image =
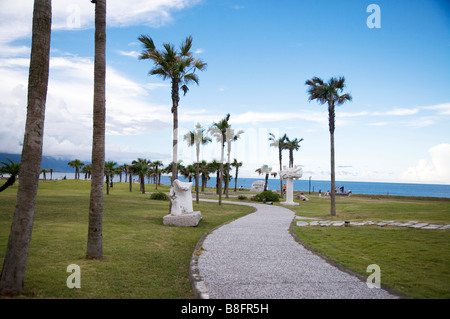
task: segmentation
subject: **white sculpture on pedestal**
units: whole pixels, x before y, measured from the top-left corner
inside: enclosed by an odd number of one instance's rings
[[[178,216],[184,214],[193,212],[192,193],[191,194],[192,186],[192,182],[182,182],[178,180],[175,180],[169,194],[172,205],[171,206],[171,212],[170,212],[172,216]]]
[[[287,169],[285,165],[282,170],[279,172],[280,176],[283,180],[286,180],[286,200],[285,202],[281,202],[281,204],[288,205],[299,205],[299,204],[293,201],[293,179],[297,179],[302,177],[303,173],[301,168],[296,166]]]
[[[171,205],[170,214],[163,217],[163,221],[164,225],[185,226],[197,226],[202,217],[200,211],[193,211],[192,194],[192,182],[182,182],[178,180],[174,180],[172,188],[171,186],[169,197],[170,195]]]

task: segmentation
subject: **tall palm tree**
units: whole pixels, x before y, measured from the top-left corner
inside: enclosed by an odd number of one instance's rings
[[[80,173],[80,169],[83,165],[84,167],[84,163],[77,159],[74,160],[69,162],[68,161],[68,165],[73,168],[75,168],[75,179],[79,179]]]
[[[215,136],[217,141],[221,144],[221,150],[220,173],[218,186],[219,200],[219,205],[221,205],[222,199],[222,194],[223,172],[223,168],[224,150],[226,139],[226,132],[230,127],[229,122],[230,114],[227,114],[223,119],[216,123],[215,121],[208,131],[210,134]]]
[[[285,134],[281,137],[277,139],[273,133],[269,133],[269,139],[272,143],[271,142],[270,146],[278,148],[279,158],[279,168],[281,172],[282,170],[282,152],[285,148],[286,145],[287,135]],[[283,181],[280,174],[280,197],[283,198]]]
[[[0,278],[0,295],[14,296],[20,294],[23,288],[28,252],[31,239],[35,206],[39,181],[40,169],[42,158],[42,147],[43,143],[45,110],[48,83],[51,28],[51,19],[52,15],[51,0],[35,0],[33,12],[31,53],[28,80],[28,90],[27,113],[24,138],[21,159],[21,174],[14,214],[9,238]]]
[[[109,195],[110,179],[114,175],[115,169],[115,165],[117,165],[117,163],[112,161],[106,161],[104,167],[104,174],[106,178],[106,182],[107,188],[106,186],[107,191],[107,195]]]
[[[285,149],[289,150],[289,167],[292,168],[293,166],[294,161],[293,156],[293,150],[298,151],[301,146],[300,147],[300,142],[304,141],[302,137],[299,141],[297,138],[291,140],[288,138],[286,138],[285,147]]]
[[[196,149],[196,161],[195,166],[196,170],[195,177],[195,185],[196,199],[196,203],[199,203],[199,173],[200,151],[200,146],[211,142],[211,137],[204,136],[205,128],[204,130],[199,122],[195,126],[195,130],[189,132],[184,135],[184,140],[187,141],[188,145],[191,146],[195,145]]]
[[[238,162],[236,158],[235,158],[233,162],[232,161],[231,166],[235,167],[235,183],[234,192],[238,191],[237,190],[237,184],[238,174],[239,166],[240,168],[243,164],[242,162]]]
[[[91,162],[92,172],[90,195],[88,236],[87,247],[87,258],[92,259],[99,259],[103,257],[102,225],[103,217],[103,188],[105,157],[105,121],[106,107],[105,100],[106,64],[106,0],[94,0],[90,2],[95,3],[95,48],[94,71],[93,127],[92,158]]]
[[[316,100],[321,104],[328,104],[329,121],[330,141],[331,165],[331,206],[330,210],[331,216],[336,216],[335,193],[335,152],[334,143],[335,121],[335,105],[341,105],[347,101],[351,101],[352,99],[351,95],[347,93],[341,94],[345,86],[345,77],[334,78],[333,76],[326,84],[322,79],[314,76],[311,80],[308,80],[304,83],[309,86],[308,91],[309,97],[309,101]]]
[[[153,39],[145,35],[141,35],[138,39],[144,46],[145,50],[139,57],[139,59],[151,59],[154,63],[154,67],[148,74],[160,76],[163,80],[170,79],[172,85],[171,96],[172,100],[173,126],[173,137],[172,182],[177,178],[178,144],[178,116],[179,90],[181,89],[185,96],[189,89],[188,86],[192,83],[199,84],[199,78],[195,71],[198,70],[202,71],[206,69],[207,64],[199,59],[194,59],[191,51],[193,39],[192,36],[188,36],[184,42],[180,46],[179,51],[175,49],[174,45],[167,43],[163,44],[164,49],[160,51],[156,49]]]
[[[237,141],[244,132],[243,130],[238,130],[240,131],[236,132],[234,130],[229,127],[226,132],[227,152],[227,165],[228,169],[226,170],[227,172],[227,177],[225,180],[225,194],[227,199],[229,196],[228,191],[230,178],[229,177],[229,171],[231,168],[231,143]]]
[[[5,174],[9,174],[10,176],[7,180],[0,188],[0,192],[1,192],[10,186],[11,186],[15,183],[16,179],[19,174],[20,166],[20,161],[19,163],[15,163],[9,158],[6,159],[10,162],[9,163],[5,162],[0,162],[2,165],[0,168],[0,173]]]
[[[259,168],[254,171],[259,173],[259,175],[264,174],[265,174],[265,178],[264,191],[266,191],[268,187],[268,181],[269,175],[271,175],[275,177],[277,174],[276,172],[272,172],[272,168],[270,167],[266,164],[264,164]]]

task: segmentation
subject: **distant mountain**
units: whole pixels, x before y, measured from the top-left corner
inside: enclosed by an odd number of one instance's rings
[[[67,163],[73,159],[58,158],[47,156],[43,156],[42,159],[41,165],[41,169],[45,168],[46,169],[53,169],[54,172],[73,172],[74,169],[70,167]],[[0,161],[8,162],[6,158],[10,158],[13,162],[20,162],[21,158],[21,154],[16,154],[0,153]]]

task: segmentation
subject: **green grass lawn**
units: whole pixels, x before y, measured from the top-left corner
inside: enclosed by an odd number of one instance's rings
[[[152,200],[140,193],[138,184],[133,184],[133,192],[129,192],[128,184],[116,183],[108,196],[104,195],[104,258],[100,260],[89,260],[85,258],[88,225],[89,181],[46,181],[40,183],[31,244],[23,294],[23,298],[147,298],[188,299],[194,297],[189,280],[189,262],[196,244],[201,236],[222,224],[251,212],[251,207],[211,203],[194,204],[194,209],[202,212],[203,219],[197,227],[184,228],[164,226],[161,219],[168,213],[169,202]],[[309,227],[294,227],[295,234],[306,244],[351,270],[366,276],[371,275],[365,271],[370,264],[378,264],[381,269],[381,283],[412,298],[450,298],[450,230],[427,230],[393,227],[364,226],[340,227]],[[329,199],[312,194],[308,202],[300,202],[300,206],[288,206],[298,215],[330,220],[373,221],[395,220],[400,221],[415,221],[450,225],[450,199],[433,199],[405,197],[356,195],[344,198],[337,198],[337,217],[329,217]],[[16,199],[17,184],[0,193],[0,264],[2,264],[5,252]],[[78,264],[81,269],[81,289],[69,289],[66,285],[67,277],[71,274],[65,271],[70,264]],[[155,192],[154,185],[146,184],[146,192]],[[170,187],[162,185],[157,189],[167,193]],[[239,201],[231,191],[229,200]],[[207,193],[214,193],[214,189],[206,189]]]
[[[391,226],[387,227],[372,226],[326,227],[306,226],[308,227],[294,227],[295,234],[306,244],[322,254],[339,263],[345,267],[367,277],[371,274],[366,272],[369,264],[376,264],[380,266],[381,274],[381,284],[393,289],[411,298],[439,298],[446,299],[450,298],[450,230],[425,230]],[[309,196],[310,201],[302,201],[299,206],[289,207],[301,216],[317,217],[325,220],[380,221],[392,220],[399,221],[414,221],[438,224],[450,224],[450,199],[440,199],[382,196],[364,196],[360,195],[343,198],[337,198],[337,217],[331,217],[329,211],[330,200],[326,198],[320,198],[315,194]]]
[[[66,180],[64,181],[46,181],[40,183],[34,221],[34,226],[28,261],[23,294],[24,298],[151,298],[186,299],[194,297],[189,278],[189,263],[196,244],[202,236],[221,224],[254,211],[250,207],[209,203],[194,204],[194,209],[202,212],[202,219],[197,227],[187,228],[164,226],[162,220],[169,211],[169,202],[153,200],[139,192],[139,184],[133,184],[133,192],[129,193],[128,184],[122,183],[114,183],[114,189],[104,196],[103,235],[104,258],[100,260],[87,260],[85,256],[86,252],[90,181]],[[16,198],[17,184],[0,193],[0,264],[3,264]],[[67,277],[71,274],[66,271],[69,264],[78,264],[81,270],[81,289],[69,289],[66,285]],[[154,191],[154,185],[146,185],[146,191]],[[158,190],[169,191],[169,186],[160,186]]]

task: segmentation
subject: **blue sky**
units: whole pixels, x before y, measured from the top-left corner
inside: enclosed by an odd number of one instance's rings
[[[152,63],[136,59],[142,49],[137,39],[140,34],[150,35],[160,49],[164,41],[179,45],[189,34],[194,37],[193,54],[208,63],[207,71],[199,73],[200,85],[191,87],[187,95],[181,98],[179,107],[180,133],[179,157],[187,165],[194,161],[195,153],[181,138],[199,122],[206,128],[229,113],[232,126],[245,132],[233,147],[231,156],[245,163],[240,176],[254,177],[256,168],[266,163],[278,172],[278,152],[269,146],[268,133],[304,139],[294,157],[295,164],[302,166],[305,179],[329,180],[329,139],[327,106],[308,101],[306,81],[316,75],[326,80],[333,76],[346,76],[347,91],[354,99],[336,109],[336,180],[432,183],[450,184],[450,133],[450,5],[445,1],[358,1],[354,0],[334,1],[175,0],[131,1],[109,0],[107,4],[107,158],[122,163],[141,157],[170,163],[171,159],[172,120],[169,82],[148,75]],[[44,155],[90,160],[92,127],[94,6],[88,1],[60,1],[53,2],[53,24],[49,86],[44,139]],[[0,112],[0,152],[20,153],[26,113],[26,92],[31,32],[32,0],[0,1]],[[214,142],[201,149],[204,160],[220,159],[220,147]],[[371,3],[379,6],[380,28],[368,28],[367,20],[374,13],[366,11]],[[282,155],[287,166],[288,151]]]

